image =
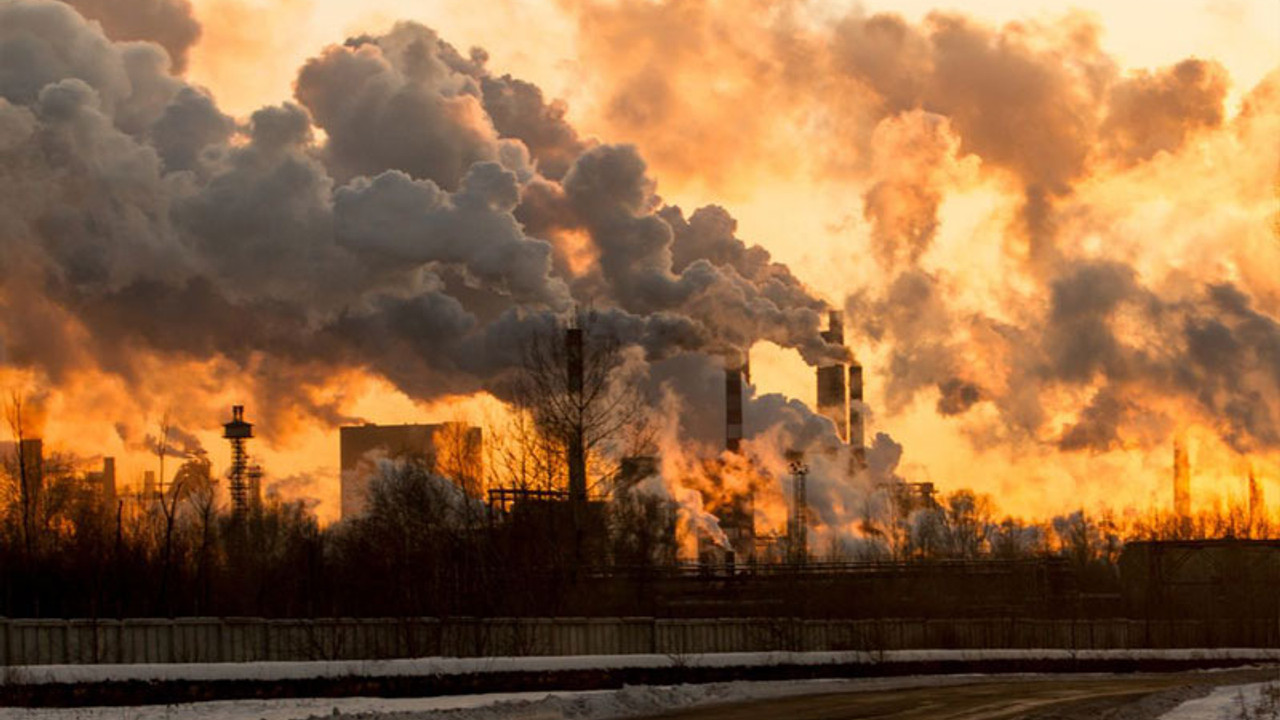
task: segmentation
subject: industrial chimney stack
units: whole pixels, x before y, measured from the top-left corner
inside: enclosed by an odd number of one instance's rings
[[[567,441],[567,457],[570,501],[583,504],[587,499],[585,440],[581,423],[571,421]],[[571,326],[565,333],[568,389],[571,396],[570,401],[572,407],[581,409],[584,386],[584,346],[583,329]]]
[[[1188,454],[1184,443],[1181,438],[1177,438],[1174,443],[1173,458],[1173,507],[1175,515],[1185,521],[1190,518],[1190,507],[1191,503],[1190,488],[1190,472]]]
[[[34,504],[43,492],[43,444],[41,438],[22,438],[19,444],[19,466],[20,480],[25,486],[25,496]]]
[[[852,449],[855,472],[864,469],[866,465],[865,426],[863,411],[864,406],[863,387],[863,367],[855,360],[848,368],[848,389],[849,393],[848,414],[848,442]]]
[[[851,447],[851,472],[855,473],[865,468],[866,464],[863,383],[863,367],[855,361],[848,365],[840,364],[821,367],[817,369],[817,386],[818,410],[835,424],[838,437]],[[821,333],[823,339],[830,344],[844,346],[843,313],[830,310],[827,330]]]
[[[841,441],[848,441],[848,401],[846,389],[844,364],[819,367],[817,371],[817,402],[819,412],[830,419],[836,426],[837,434]],[[822,338],[830,344],[843,346],[843,313],[832,310],[829,314],[829,329],[821,333]]]
[[[730,453],[740,453],[744,432],[744,418],[743,414],[744,398],[744,376],[747,372],[745,363],[740,365],[730,360],[726,365],[725,376],[726,441],[725,446]]]

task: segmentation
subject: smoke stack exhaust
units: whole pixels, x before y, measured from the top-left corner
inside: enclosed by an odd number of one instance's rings
[[[864,469],[866,465],[865,428],[863,413],[864,402],[863,397],[863,368],[856,360],[848,367],[848,390],[849,394],[848,415],[848,442],[852,449],[855,472]]]
[[[567,457],[569,480],[569,492],[571,501],[584,503],[587,499],[585,441],[580,423],[572,423],[567,440]],[[584,385],[584,351],[583,330],[579,328],[568,328],[565,334],[568,388],[574,408],[581,408]]]
[[[844,365],[834,365],[817,368],[817,403],[819,413],[829,418],[835,424],[838,437],[842,441],[849,441],[849,420]],[[843,345],[843,313],[832,310],[829,314],[829,329],[820,334],[828,344]]]
[[[1185,520],[1190,518],[1190,474],[1188,454],[1184,442],[1180,439],[1175,439],[1173,454],[1173,507],[1175,515]]]
[[[18,456],[20,480],[24,486],[23,491],[24,502],[35,504],[42,493],[43,487],[43,444],[41,438],[24,438],[20,440]]]
[[[744,366],[727,366],[725,370],[726,450],[732,453],[740,453],[743,436],[743,394]]]
[[[117,498],[116,475],[116,463],[114,457],[104,457],[103,462],[101,492],[104,506],[114,509]]]

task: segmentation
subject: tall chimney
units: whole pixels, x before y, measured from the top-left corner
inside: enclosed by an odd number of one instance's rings
[[[1256,476],[1251,464],[1248,469],[1248,479],[1249,519],[1252,526],[1266,518],[1266,510],[1263,489]]]
[[[103,460],[101,494],[103,505],[109,508],[115,508],[117,499],[116,476],[116,466],[114,457],[105,457]]]
[[[1178,517],[1186,519],[1190,517],[1190,473],[1188,456],[1184,442],[1180,438],[1176,438],[1174,444],[1173,459],[1174,467],[1173,484],[1174,512]]]
[[[569,435],[567,442],[567,456],[570,499],[575,502],[585,502],[587,498],[587,491],[585,445],[581,423],[575,418],[570,422]],[[583,332],[582,328],[569,328],[565,333],[568,387],[571,397],[570,401],[573,408],[581,408],[584,388],[584,353]]]
[[[740,366],[725,366],[726,450],[733,453],[740,453],[743,435],[743,382],[744,368]]]
[[[866,465],[865,428],[863,413],[863,368],[856,360],[848,367],[848,388],[849,394],[848,417],[848,442],[852,450],[855,472],[864,469]]]
[[[20,441],[19,447],[21,480],[25,485],[26,496],[33,501],[41,495],[43,488],[43,446],[41,438],[25,438]]]
[[[836,426],[837,434],[842,441],[849,440],[848,411],[848,399],[846,393],[846,381],[844,365],[831,365],[817,368],[817,403],[819,412],[830,419]],[[843,345],[843,314],[838,311],[829,311],[829,329],[820,334],[828,344]]]

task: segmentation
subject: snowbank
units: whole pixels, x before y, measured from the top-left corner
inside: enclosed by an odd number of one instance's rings
[[[335,715],[406,713],[396,720],[511,720],[534,717],[544,720],[606,720],[651,715],[691,706],[841,692],[854,692],[959,685],[984,680],[984,675],[886,678],[875,679],[741,682],[695,685],[629,687],[611,691],[507,693],[435,698],[408,698],[404,699],[360,698],[221,701],[164,706],[50,709],[0,708],[0,720],[187,720],[304,720]]]
[[[1267,720],[1280,717],[1273,712],[1256,715],[1252,714],[1245,715],[1242,711],[1247,708],[1251,710],[1260,704],[1265,689],[1275,683],[1258,683],[1246,685],[1226,686],[1217,688],[1205,697],[1189,701],[1162,716],[1159,720],[1235,720],[1243,717]]]
[[[423,677],[514,672],[538,672],[686,667],[693,668],[747,668],[783,666],[859,665],[1002,661],[1222,661],[1267,663],[1280,661],[1280,649],[1217,648],[1165,650],[915,650],[882,652],[729,653],[694,655],[640,655],[466,658],[431,658],[373,661],[269,662],[198,664],[97,665],[55,665],[12,667],[0,674],[0,685],[38,685],[56,683],[94,683],[120,681],[276,681],[327,678]]]

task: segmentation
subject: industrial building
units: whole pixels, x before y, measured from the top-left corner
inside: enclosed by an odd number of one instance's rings
[[[104,457],[102,463],[102,469],[98,471],[92,471],[86,474],[85,479],[100,499],[104,507],[114,508],[117,502],[118,495],[116,479],[116,463],[114,457]]]
[[[698,560],[705,565],[722,565],[728,568],[784,556],[789,562],[805,563],[809,554],[807,539],[809,518],[806,494],[807,467],[802,452],[788,452],[790,482],[789,515],[785,539],[757,535],[754,523],[754,498],[751,491],[736,495],[704,497],[704,504],[717,519],[728,541],[728,547],[722,547],[708,535],[699,538]],[[863,385],[863,372],[860,363],[854,362],[821,366],[816,370],[818,411],[833,422],[838,440],[849,448],[850,474],[861,472],[866,463]],[[727,359],[725,365],[725,450],[731,454],[741,454],[745,420],[745,391],[750,382],[749,357]],[[828,315],[828,329],[822,332],[822,338],[831,345],[844,346],[843,313],[831,310]],[[717,469],[710,468],[707,475],[717,477]],[[891,493],[900,494],[903,489],[891,488]]]
[[[67,481],[84,484],[105,508],[113,508],[117,500],[117,485],[116,462],[114,457],[103,457],[101,469],[78,473],[67,462],[56,460],[51,463],[44,453],[44,443],[42,438],[24,438],[18,443],[0,443],[0,447],[6,455],[11,453],[15,463],[16,480],[24,483],[26,496],[33,505],[39,505],[51,482]]]
[[[378,470],[378,460],[410,461],[422,464],[428,471],[448,477],[473,496],[479,495],[479,480],[483,475],[483,438],[481,429],[462,423],[449,422],[437,424],[421,424],[344,426],[340,428],[341,518],[346,519],[358,516],[365,512],[370,485]]]

